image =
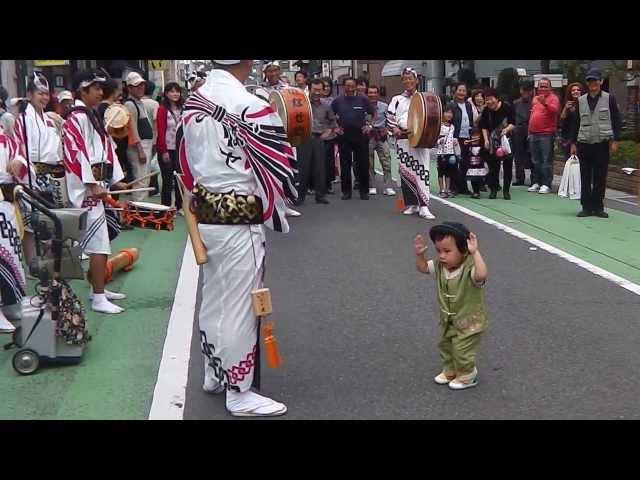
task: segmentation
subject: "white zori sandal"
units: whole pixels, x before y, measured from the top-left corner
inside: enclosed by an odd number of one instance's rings
[[[226,408],[232,416],[241,417],[270,417],[283,415],[287,412],[287,408],[284,404],[280,403],[251,391],[240,392],[227,391]]]

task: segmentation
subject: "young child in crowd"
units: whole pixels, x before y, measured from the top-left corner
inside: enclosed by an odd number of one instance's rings
[[[442,372],[434,378],[435,382],[441,385],[447,385],[454,390],[460,390],[477,386],[476,355],[482,333],[486,330],[488,322],[483,288],[488,276],[487,267],[478,249],[477,236],[460,223],[446,222],[430,229],[429,236],[435,245],[437,256],[432,260],[425,260],[425,253],[428,247],[423,235],[417,235],[414,241],[416,257],[416,267],[419,272],[435,275],[440,315],[441,334],[438,346],[442,363]]]
[[[481,146],[481,137],[480,132],[476,129],[474,129],[471,140],[465,140],[465,144],[471,145],[469,159],[469,164],[466,176],[466,180],[470,181],[472,186],[473,192],[471,197],[475,199],[479,199],[481,189],[485,182],[486,175],[488,174],[488,170],[485,165],[485,160]]]
[[[458,161],[455,148],[457,141],[453,136],[455,127],[452,123],[454,113],[451,107],[446,107],[443,112],[440,134],[437,142],[436,149],[438,172],[438,179],[440,190],[439,197],[446,198],[454,196],[450,189],[451,185],[451,181],[457,170],[457,163]]]

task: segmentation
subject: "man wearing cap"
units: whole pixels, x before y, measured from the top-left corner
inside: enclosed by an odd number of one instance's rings
[[[286,234],[289,228],[285,215],[285,197],[292,201],[298,196],[293,184],[295,160],[280,118],[266,102],[248,92],[243,84],[252,72],[253,60],[214,60],[214,68],[205,84],[186,101],[178,133],[180,164],[185,186],[193,195],[191,206],[198,221],[199,234],[207,250],[207,262],[202,267],[202,302],[199,314],[199,324],[205,368],[203,389],[209,393],[226,393],[226,408],[234,416],[276,416],[286,414],[287,406],[251,391],[252,386],[259,387],[259,367],[258,332],[260,320],[256,317],[252,307],[252,291],[262,288],[265,253],[265,234],[263,225]]]
[[[107,80],[96,70],[91,69],[78,72],[73,78],[73,87],[76,99],[75,104],[62,126],[64,143],[63,148],[63,160],[66,172],[67,188],[71,205],[76,208],[88,208],[87,227],[80,245],[90,258],[90,266],[88,277],[92,287],[90,297],[93,311],[115,315],[125,310],[110,301],[124,299],[127,295],[108,291],[104,287],[104,281],[107,259],[111,252],[103,199],[106,197],[109,187],[120,188],[116,185],[124,176],[115,151],[115,144],[104,128],[103,123],[99,120],[96,109],[102,99],[102,83]]]
[[[124,103],[130,114],[131,119],[127,152],[127,157],[133,171],[133,175],[136,180],[149,174],[150,166],[152,155],[154,134],[151,120],[148,115],[142,99],[145,93],[146,82],[142,76],[136,72],[130,72],[127,76],[126,82],[130,98]],[[142,201],[148,196],[148,192],[135,192],[131,194],[133,201]],[[144,188],[149,186],[150,181],[148,178],[136,184],[136,188]]]
[[[73,107],[74,101],[73,96],[71,92],[67,90],[63,90],[63,91],[59,93],[57,97],[58,99],[58,109],[57,113],[62,116],[66,115],[69,110]]]
[[[589,91],[578,99],[579,113],[576,117],[576,127],[574,131],[570,154],[577,154],[580,163],[581,183],[581,198],[582,210],[576,215],[580,217],[596,216],[602,218],[608,218],[608,214],[604,210],[604,202],[610,153],[616,153],[621,133],[622,120],[616,100],[612,94],[602,91],[602,73],[598,70],[592,69],[587,74],[585,78]]]

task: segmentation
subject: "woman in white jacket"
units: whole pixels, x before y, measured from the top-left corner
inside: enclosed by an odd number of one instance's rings
[[[27,161],[31,171],[24,169],[20,181],[26,184],[31,188],[43,192],[45,198],[59,207],[67,206],[68,197],[65,180],[64,167],[61,160],[61,137],[53,119],[44,112],[50,100],[49,85],[45,76],[35,71],[27,86],[27,101],[22,101],[19,108],[20,113],[15,123],[14,130],[14,136],[18,146],[21,157]],[[24,240],[25,255],[28,266],[35,253],[35,243],[31,227],[29,226],[30,208],[23,206],[24,219],[26,228]]]

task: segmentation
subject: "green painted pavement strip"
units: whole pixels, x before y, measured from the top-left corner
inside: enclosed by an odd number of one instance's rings
[[[510,191],[513,200],[507,201],[502,198],[502,192],[498,192],[498,198],[493,200],[488,199],[489,192],[482,192],[479,200],[462,195],[448,200],[546,243],[599,267],[635,283],[640,283],[640,217],[612,209],[608,209],[609,219],[603,219],[595,217],[577,218],[576,215],[581,208],[579,201],[562,198],[555,194],[541,194],[528,192],[526,187],[512,187]],[[431,166],[432,177],[431,186],[431,194],[438,195],[437,176],[437,168],[434,162]]]
[[[579,218],[575,216],[581,208],[579,201],[562,198],[555,194],[540,194],[527,192],[527,187],[511,187],[512,200],[506,202],[502,197],[502,192],[498,192],[498,198],[494,200],[488,199],[489,192],[482,192],[479,200],[472,199],[468,196],[459,196],[448,200],[510,227],[635,283],[640,283],[640,216],[608,208],[609,220],[593,217]],[[439,190],[437,179],[437,165],[435,161],[430,165],[432,195],[437,195]],[[392,147],[392,172],[397,172],[398,161]],[[443,217],[438,221],[447,221]]]
[[[176,217],[174,232],[137,229],[122,232],[112,244],[112,251],[114,255],[123,248],[137,247],[141,256],[130,273],[118,272],[106,288],[127,293],[128,299],[116,302],[127,310],[118,315],[103,315],[90,311],[87,297],[89,289],[87,282],[75,280],[71,284],[83,303],[87,312],[89,331],[93,338],[86,347],[80,364],[68,366],[43,366],[32,376],[20,376],[12,368],[11,361],[16,349],[0,352],[0,419],[146,419],[150,409],[167,327],[179,274],[186,240],[186,232],[183,217]],[[10,335],[1,335],[0,342],[2,346],[10,340]],[[28,292],[33,293],[32,280]]]

